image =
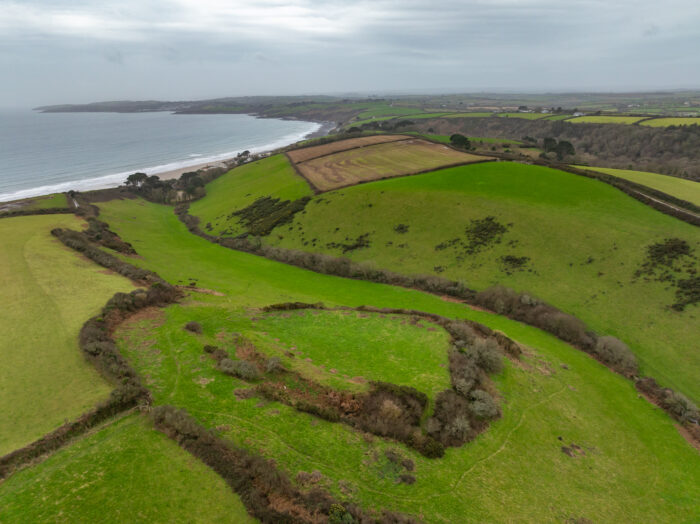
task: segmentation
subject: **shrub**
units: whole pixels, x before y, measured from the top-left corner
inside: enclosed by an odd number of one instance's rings
[[[284,370],[284,368],[279,357],[273,357],[268,359],[266,363],[266,373],[276,373]]]
[[[410,485],[414,484],[416,480],[415,476],[414,476],[410,474],[401,474],[399,478],[400,482],[406,484]]]
[[[692,422],[697,423],[700,419],[700,413],[696,405],[681,393],[673,391],[668,391],[665,396],[662,402],[663,407],[670,413],[679,420],[683,422]]]
[[[503,366],[498,344],[494,339],[489,338],[487,339],[477,339],[474,343],[470,351],[479,367],[487,373],[497,373],[501,371]]]
[[[209,345],[205,345],[203,349],[204,351],[205,352],[211,354],[219,348],[217,346]]]
[[[636,358],[629,348],[623,342],[616,338],[611,336],[604,336],[598,338],[597,342],[593,351],[603,362],[619,372],[626,374],[633,374],[637,372],[638,368]]]
[[[218,369],[224,373],[233,376],[246,380],[254,380],[259,378],[259,373],[257,368],[252,364],[246,361],[240,360],[232,360],[229,358],[223,358],[218,363]]]
[[[194,321],[190,321],[184,327],[186,330],[196,334],[202,334],[202,328],[200,324],[198,322]]]
[[[476,390],[471,393],[471,401],[469,404],[469,409],[478,419],[487,420],[496,418],[499,414],[499,409],[491,395],[485,391],[481,390]]]

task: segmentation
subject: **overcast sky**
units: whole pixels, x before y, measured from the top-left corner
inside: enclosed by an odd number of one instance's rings
[[[119,99],[195,99],[235,95],[422,91],[469,92],[488,90],[515,91],[565,91],[700,88],[700,0],[399,0],[314,0],[245,2],[234,0],[72,0],[0,0],[0,105],[29,106],[54,103],[75,103]]]

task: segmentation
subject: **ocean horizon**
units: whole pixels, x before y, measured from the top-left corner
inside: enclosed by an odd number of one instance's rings
[[[152,175],[230,158],[245,150],[257,153],[278,148],[298,141],[320,129],[320,123],[292,120],[266,119],[244,114],[182,115],[165,112],[133,113],[42,113],[31,110],[0,109],[0,202],[16,200],[72,190],[81,191],[120,186],[129,174],[139,171]]]

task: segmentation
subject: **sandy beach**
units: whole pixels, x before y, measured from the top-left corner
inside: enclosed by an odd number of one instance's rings
[[[160,173],[152,173],[157,176],[163,180],[176,179],[180,177],[183,173],[195,171],[202,169],[213,167],[227,167],[227,160],[220,160],[222,161],[208,162],[180,168]]]

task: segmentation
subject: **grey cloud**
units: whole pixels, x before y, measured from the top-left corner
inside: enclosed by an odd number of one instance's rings
[[[695,87],[700,83],[700,59],[694,51],[700,48],[700,3],[695,0],[669,0],[662,5],[650,0],[619,0],[613,3],[596,0],[448,0],[440,2],[419,0],[362,0],[354,2],[334,0],[261,0],[253,3],[236,0],[105,0],[100,2],[57,0],[4,0],[0,6],[0,66],[10,77],[0,85],[0,97],[28,104],[123,98],[191,98],[245,94],[270,94],[303,92],[446,88],[461,91],[500,87],[512,90],[546,90]],[[36,80],[46,71],[53,72],[50,94]],[[119,83],[111,77],[110,68],[119,70]],[[203,76],[217,81],[200,82]]]

